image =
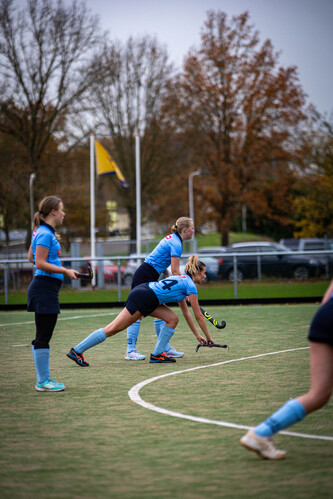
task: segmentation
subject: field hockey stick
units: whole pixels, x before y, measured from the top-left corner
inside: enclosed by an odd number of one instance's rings
[[[206,343],[203,344],[199,343],[196,348],[196,352],[198,352],[199,348],[202,347],[212,347],[225,348],[229,348],[228,345],[224,344]]]
[[[201,307],[200,306],[200,310],[201,312],[207,320],[213,324],[217,329],[221,329],[225,328],[226,324],[225,320],[220,322],[222,323],[218,323],[216,319],[215,319],[207,312]]]
[[[92,280],[93,276],[93,273],[91,265],[88,262],[87,267],[88,271],[87,273],[77,272],[76,274],[78,278],[83,279]]]

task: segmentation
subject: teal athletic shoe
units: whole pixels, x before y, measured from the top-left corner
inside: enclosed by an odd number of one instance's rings
[[[64,391],[66,386],[62,383],[57,382],[51,378],[41,383],[37,383],[35,386],[36,391],[47,392],[55,392]]]

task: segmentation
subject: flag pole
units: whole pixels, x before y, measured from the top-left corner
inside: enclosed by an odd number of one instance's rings
[[[141,254],[141,186],[140,163],[140,134],[137,130],[135,134],[136,156],[136,250],[137,254]]]
[[[94,137],[94,133],[91,133],[90,136],[90,228],[91,250],[91,255],[92,265],[94,269],[95,264],[94,259],[96,255],[95,232],[95,171],[94,158],[95,150]],[[92,285],[95,286],[96,282],[95,274],[92,281]]]

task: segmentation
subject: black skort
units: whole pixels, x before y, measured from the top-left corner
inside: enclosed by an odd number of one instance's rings
[[[311,324],[308,337],[309,340],[315,342],[326,343],[333,346],[333,298],[332,298],[319,308],[314,317]]]
[[[151,289],[147,283],[136,285],[136,287],[129,293],[127,300],[125,304],[126,309],[133,315],[135,312],[140,311],[143,316],[145,317],[149,315],[159,306],[159,302],[156,295]]]
[[[143,262],[138,268],[135,272],[133,278],[132,285],[131,289],[133,289],[140,284],[151,282],[156,282],[159,278],[159,274],[150,264]]]
[[[58,296],[62,283],[61,279],[54,278],[47,276],[35,276],[28,288],[28,297],[27,310],[30,312],[34,312],[38,314],[59,314],[60,312],[59,298]]]

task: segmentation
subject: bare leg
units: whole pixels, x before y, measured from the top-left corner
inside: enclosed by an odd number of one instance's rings
[[[325,343],[314,342],[310,342],[310,363],[311,385],[310,390],[304,395],[297,397],[298,402],[300,402],[308,414],[323,407],[329,400],[332,394],[333,388],[333,347]]]
[[[150,315],[155,318],[162,319],[167,324],[164,324],[168,327],[175,329],[179,321],[178,317],[170,308],[165,305],[160,305],[153,311],[154,312]]]
[[[141,312],[137,311],[132,315],[125,307],[116,318],[109,324],[105,327],[103,329],[105,333],[106,337],[112,336],[125,329],[136,321],[140,319],[142,316]]]

